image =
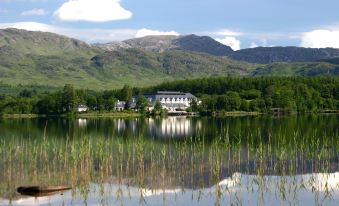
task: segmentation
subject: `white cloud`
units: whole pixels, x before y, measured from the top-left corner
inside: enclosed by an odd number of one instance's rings
[[[216,42],[217,41],[225,45],[230,46],[233,50],[237,51],[235,50],[240,50],[240,46],[241,44],[240,40],[236,39],[235,37],[227,36],[221,39],[219,38],[216,38]]]
[[[250,48],[255,48],[259,46],[255,43],[257,42],[251,42]]]
[[[205,36],[209,36],[217,38],[221,38],[227,36],[237,37],[240,36],[246,36],[247,34],[242,32],[236,31],[229,29],[219,29],[221,30],[211,31],[205,31],[195,32],[196,35]]]
[[[301,37],[301,47],[322,48],[330,47],[335,48],[339,48],[339,29],[335,30],[329,30],[323,29],[325,30],[314,30],[310,32],[303,33]]]
[[[1,2],[6,3],[21,2],[46,2],[49,0],[0,0],[0,3],[3,3]]]
[[[267,39],[261,39],[262,47],[267,47],[268,43]]]
[[[29,31],[34,31],[51,32],[55,32],[55,34],[57,30],[56,27],[55,27],[45,24],[34,22],[18,22],[16,23],[0,23],[0,29],[12,28],[28,30]]]
[[[215,33],[216,35],[227,36],[240,36],[244,35],[243,33],[234,31],[228,29],[225,29],[221,30]]]
[[[33,10],[23,11],[21,14],[21,16],[43,16],[48,14],[50,12],[43,10],[45,9],[31,9]]]
[[[0,29],[12,28],[28,30],[29,31],[35,31],[50,32],[82,40],[91,43],[95,43],[100,42],[102,43],[114,41],[120,41],[132,38],[134,38],[138,30],[132,29],[80,29],[66,28],[58,27],[51,25],[34,22],[18,22],[16,23],[0,23]]]
[[[54,14],[59,20],[64,21],[77,21],[100,22],[106,22],[116,20],[128,19],[132,17],[132,12],[125,9],[120,5],[120,0],[69,0],[60,7]]]
[[[143,29],[138,30],[135,36],[137,38],[148,36],[166,35],[172,35],[177,36],[180,34],[174,31],[165,31],[151,30],[143,28]]]
[[[172,31],[165,32],[156,30],[142,29],[136,30],[138,29],[83,29],[67,28],[59,27],[52,25],[34,22],[18,22],[14,23],[0,23],[0,29],[12,28],[28,30],[29,31],[35,31],[50,32],[82,40],[91,43],[99,43],[97,42],[103,43],[115,41],[121,41],[137,37],[142,37],[152,35],[174,35],[178,37],[179,33]]]

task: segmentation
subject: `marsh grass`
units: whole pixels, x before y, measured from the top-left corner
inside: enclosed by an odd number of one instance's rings
[[[139,188],[140,198],[140,204],[146,204],[145,189],[156,191],[179,188],[184,192],[188,189],[201,190],[215,186],[214,194],[216,201],[216,205],[220,205],[224,194],[231,194],[229,187],[224,187],[218,184],[221,180],[231,177],[236,173],[241,173],[256,176],[247,187],[249,192],[254,192],[258,194],[258,201],[265,201],[260,199],[265,193],[270,192],[267,176],[291,176],[308,173],[329,173],[337,170],[339,138],[338,133],[328,134],[314,130],[311,136],[304,136],[301,131],[294,131],[292,136],[288,136],[281,133],[262,135],[260,131],[255,131],[245,136],[238,135],[230,135],[226,130],[210,141],[210,137],[200,136],[179,141],[171,139],[164,141],[158,141],[142,136],[124,137],[114,136],[110,138],[84,136],[60,138],[46,135],[40,138],[22,138],[16,137],[0,139],[0,196],[10,199],[15,199],[17,195],[15,188],[22,185],[68,185],[74,188],[73,193],[74,197],[81,196],[86,202],[91,191],[91,184],[96,183],[100,185],[107,183],[112,184],[132,186]],[[287,182],[285,178],[281,178],[276,184],[275,195],[282,200],[297,200],[297,193],[306,189],[302,186],[315,184],[315,182]],[[122,189],[114,191],[119,201],[129,197]],[[237,193],[232,193],[232,202],[242,203]],[[324,198],[332,199],[332,189],[326,189]],[[106,195],[102,186],[100,190],[103,206],[105,203]],[[200,193],[195,199],[200,200],[205,194]],[[315,198],[318,194],[316,186],[314,187]],[[165,191],[162,199],[166,201]]]

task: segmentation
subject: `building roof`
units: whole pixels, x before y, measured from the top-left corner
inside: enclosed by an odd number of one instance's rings
[[[87,105],[78,105],[78,108],[88,108]]]
[[[155,97],[155,99],[168,98],[196,98],[195,96],[190,93],[187,93],[175,91],[159,91],[155,93],[149,93],[144,95],[147,97]]]
[[[126,104],[126,102],[124,101],[117,101],[115,104],[116,107],[124,107]]]

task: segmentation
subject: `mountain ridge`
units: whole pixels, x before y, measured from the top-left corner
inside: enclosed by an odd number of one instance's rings
[[[106,49],[100,48],[96,45],[90,45],[78,40],[51,33],[37,32],[11,29],[9,30],[0,30],[0,82],[11,84],[34,84],[54,86],[62,86],[67,83],[71,83],[80,88],[100,89],[119,88],[126,84],[133,86],[149,86],[166,81],[219,76],[306,76],[339,75],[339,66],[336,59],[330,61],[329,59],[303,63],[289,63],[257,64],[240,61],[227,57],[213,55],[196,50],[201,49],[205,51],[211,47],[199,46],[201,42],[211,41],[211,38],[199,37],[196,43],[197,47],[193,46],[193,51],[188,51],[182,48],[173,48],[156,51],[130,47],[116,42],[118,49]],[[162,45],[168,47],[164,38]],[[191,41],[196,36],[187,36]],[[148,37],[151,41],[155,41],[152,37]],[[166,37],[172,40],[173,37]]]
[[[95,44],[96,47],[109,51],[113,51],[122,48],[135,48],[144,49],[148,51],[157,52],[161,52],[173,50],[187,51],[205,53],[217,56],[224,56],[228,55],[234,51],[231,48],[216,41],[212,38],[207,36],[199,36],[192,34],[188,35],[180,36],[172,36],[168,35],[160,36],[148,36],[139,38],[129,39],[124,41],[118,42],[114,42],[103,44]]]
[[[248,62],[251,63],[264,64],[288,62],[294,63],[299,62],[317,61],[323,59],[339,57],[339,49],[333,48],[308,48],[292,46],[263,47],[249,48],[234,51],[228,46],[222,44],[210,37],[206,36],[199,36],[192,34],[191,35],[179,36],[149,36],[122,41],[121,44],[125,44],[125,48],[136,48],[143,49],[154,52],[162,52],[172,50],[190,51],[204,53],[216,56],[221,56],[230,58],[235,60]],[[107,49],[111,43],[107,44],[97,44],[96,46],[102,49],[113,51],[122,47],[112,47],[111,49]]]

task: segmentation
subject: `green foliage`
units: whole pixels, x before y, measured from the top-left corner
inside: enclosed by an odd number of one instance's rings
[[[190,106],[191,104],[190,108],[191,112],[198,112],[199,108],[198,102],[194,99],[192,99],[191,103]]]
[[[49,114],[47,115],[56,114],[61,114],[63,111],[61,101],[62,103],[62,98],[61,93],[57,93],[53,94],[49,94],[45,96],[37,102],[36,107],[37,113],[42,114]]]
[[[270,111],[274,108],[278,108],[284,111],[297,111],[302,112],[311,111],[313,112],[327,110],[338,110],[339,94],[338,96],[339,86],[339,78],[335,77],[320,77],[316,78],[296,77],[277,77],[241,78],[221,77],[219,78],[206,78],[182,81],[164,83],[158,86],[149,88],[148,91],[167,90],[173,90],[190,92],[199,96],[202,101],[201,109],[205,111],[240,111],[253,111],[266,112]]]
[[[63,111],[67,112],[65,113],[70,113],[75,112],[77,107],[80,102],[76,92],[73,86],[74,85],[66,84],[63,89],[63,91],[61,95],[62,97],[61,102]]]
[[[143,95],[139,95],[136,105],[136,107],[139,111],[143,113],[146,112],[147,106],[148,108],[149,103],[145,96]]]
[[[305,63],[279,63],[269,64],[259,67],[253,71],[252,71],[250,75],[253,76],[328,76],[339,75],[339,66],[331,63],[317,62],[307,62]]]
[[[206,78],[164,83],[155,87],[143,88],[133,88],[126,86],[119,90],[108,90],[100,92],[88,90],[77,90],[71,85],[65,85],[62,90],[54,92],[40,92],[22,87],[15,93],[11,95],[5,94],[0,95],[0,113],[5,114],[23,113],[54,114],[73,113],[79,104],[85,104],[93,111],[112,111],[117,100],[130,100],[133,95],[139,95],[146,92],[163,91],[167,90],[189,92],[198,96],[202,103],[198,105],[194,100],[189,111],[213,112],[216,111],[244,111],[269,112],[277,109],[288,112],[294,111],[303,112],[315,112],[329,110],[339,110],[339,77],[319,77],[315,78],[297,77],[274,77],[244,78],[224,77],[222,78]],[[147,99],[142,95],[138,97],[137,107],[141,112],[145,112],[149,104]],[[157,112],[161,111],[160,103],[156,103],[155,108]]]
[[[118,95],[118,98],[123,101],[129,101],[132,97],[133,93],[133,89],[130,86],[126,85],[120,90],[120,91]]]
[[[158,99],[155,103],[154,107],[154,111],[157,113],[161,113],[162,111],[162,106],[159,100]]]

